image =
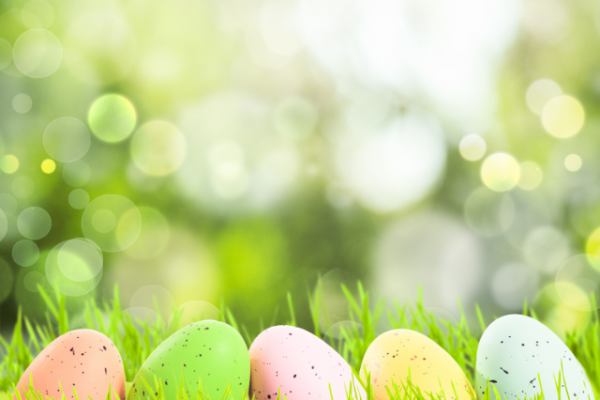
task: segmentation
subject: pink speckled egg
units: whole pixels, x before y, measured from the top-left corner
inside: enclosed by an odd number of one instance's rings
[[[110,339],[103,334],[93,330],[83,329],[69,332],[59,337],[49,344],[34,360],[28,367],[19,381],[17,388],[23,396],[29,385],[31,375],[33,382],[33,388],[44,396],[57,399],[61,397],[60,382],[68,400],[74,399],[73,388],[75,388],[79,399],[87,399],[89,395],[94,400],[106,400],[110,384],[113,400],[117,400],[114,394],[116,392],[121,399],[125,399],[125,375],[121,357],[117,349]]]
[[[364,399],[366,396],[361,386],[353,378],[352,370],[346,361],[332,348],[326,343],[314,335],[302,329],[289,326],[275,326],[264,331],[255,339],[249,350],[251,363],[250,398],[254,395],[257,400],[276,400],[279,389],[288,400],[331,399],[329,385],[334,399],[346,399],[347,390],[353,385],[353,391],[358,390]]]

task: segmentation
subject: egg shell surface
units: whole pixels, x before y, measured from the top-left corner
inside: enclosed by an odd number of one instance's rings
[[[446,400],[456,399],[452,384],[453,382],[459,399],[471,399],[475,397],[474,391],[464,372],[452,357],[443,348],[423,334],[411,330],[399,329],[386,332],[377,337],[369,347],[363,359],[361,370],[361,378],[366,379],[365,368],[370,374],[371,383],[378,400],[389,399],[386,387],[393,393],[395,389],[391,381],[402,389],[402,384],[406,385],[410,370],[411,383],[420,388],[422,393],[432,393],[437,396],[443,389]]]
[[[158,378],[168,400],[177,398],[177,387],[181,385],[181,379],[184,375],[188,393],[192,396],[197,396],[200,380],[203,392],[213,399],[221,399],[229,384],[234,398],[239,397],[248,390],[250,375],[250,364],[247,346],[238,332],[227,324],[210,319],[193,323],[177,331],[155,349],[146,360],[136,376],[128,393],[128,400],[153,399],[158,390],[155,386],[155,377]],[[149,384],[154,393],[150,392],[143,381]]]
[[[554,378],[558,379],[562,361],[565,375],[562,379],[569,391],[570,400],[593,397],[592,387],[582,366],[561,339],[548,328],[534,319],[523,315],[508,315],[497,319],[486,329],[480,341],[477,354],[476,371],[477,395],[482,398],[489,378],[490,386],[494,385],[503,399],[512,400],[525,397],[532,398],[541,392],[538,372],[541,379],[546,400],[558,399]],[[561,390],[563,399],[568,399],[564,384]]]
[[[353,374],[350,366],[338,353],[325,342],[313,334],[300,328],[289,326],[275,326],[264,331],[255,339],[250,348],[251,376],[250,397],[255,396],[256,400],[276,400],[279,391],[289,400],[322,399],[331,399],[330,388],[334,399],[345,400],[347,391],[352,386],[366,400],[366,395],[359,383],[353,383]]]
[[[25,371],[18,383],[17,388],[23,397],[30,383],[30,374],[33,381],[33,388],[46,397],[57,399],[62,397],[59,382],[62,386],[67,400],[74,399],[73,388],[75,388],[79,399],[87,399],[89,395],[94,400],[106,400],[110,385],[112,399],[116,400],[115,391],[121,399],[125,399],[125,375],[122,360],[119,352],[110,339],[103,334],[93,330],[83,329],[69,332],[62,335],[50,343],[33,361]]]

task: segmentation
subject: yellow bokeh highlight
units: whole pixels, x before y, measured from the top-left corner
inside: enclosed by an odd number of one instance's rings
[[[6,154],[8,155],[3,156],[1,160],[0,161],[0,168],[3,172],[7,174],[11,174],[17,171],[19,167],[19,161],[17,157],[11,154]]]
[[[42,171],[47,174],[49,174],[53,173],[56,169],[56,163],[51,159],[46,159],[42,162],[41,167]]]
[[[586,253],[588,256],[588,260],[595,269],[600,270],[600,227],[593,231],[590,235],[587,240],[586,245]]]
[[[564,282],[558,281],[556,284],[556,290],[563,303],[572,309],[585,312],[593,311],[593,306],[587,293],[579,286],[571,282]]]
[[[565,168],[569,171],[574,172],[580,170],[582,166],[582,160],[580,156],[576,154],[570,154],[565,158],[564,162]]]
[[[503,192],[508,191],[514,188],[520,180],[521,174],[520,166],[516,159],[509,154],[503,153],[494,153],[485,159],[481,167],[480,174],[483,183],[490,189],[497,192]]]
[[[541,117],[543,126],[549,134],[558,138],[568,138],[573,136],[581,130],[585,121],[585,112],[583,107],[577,99],[571,96],[565,95],[561,95],[553,98],[545,105]]]
[[[591,305],[589,298],[577,286],[567,282],[559,282],[555,283],[549,283],[542,288],[538,293],[533,303],[540,320],[544,324],[564,340],[567,332],[572,332],[575,330],[585,329],[590,320],[590,313]],[[564,301],[567,300],[569,304]]]

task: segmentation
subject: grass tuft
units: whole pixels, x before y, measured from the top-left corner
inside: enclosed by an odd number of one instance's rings
[[[340,335],[324,337],[321,329],[323,325],[330,327],[330,321],[324,306],[320,281],[314,294],[308,296],[315,335],[328,341],[348,362],[355,374],[355,382],[346,388],[347,400],[374,400],[373,388],[369,375],[363,381],[359,373],[362,360],[370,344],[376,339],[385,304],[381,301],[373,302],[367,291],[358,283],[356,297],[346,286],[341,287],[348,303],[351,324],[340,326]],[[40,287],[40,292],[47,306],[45,323],[34,325],[19,311],[10,342],[0,336],[0,355],[4,356],[0,369],[0,399],[3,392],[13,392],[17,400],[46,400],[45,396],[29,388],[23,395],[15,389],[17,382],[38,353],[57,337],[70,330],[70,321],[66,306],[66,298],[58,292],[52,297]],[[136,319],[122,309],[117,286],[111,300],[100,303],[89,301],[84,308],[85,328],[97,330],[110,338],[121,353],[127,382],[131,382],[147,357],[172,333],[159,318],[155,321]],[[445,320],[436,316],[425,308],[420,291],[415,303],[395,304],[395,309],[387,314],[392,329],[410,329],[425,334],[449,353],[462,369],[474,387],[476,354],[480,336],[487,326],[478,305],[474,309],[479,325],[478,333],[472,333],[460,302],[461,319],[457,322]],[[594,393],[598,394],[600,379],[600,321],[597,312],[592,312],[591,321],[587,329],[566,333],[566,343],[584,367],[592,384]],[[389,396],[395,400],[443,400],[457,397],[456,389],[451,393],[424,393],[410,381],[410,375],[406,382],[394,382],[387,388]],[[177,390],[177,400],[209,400],[200,380],[198,388],[190,388],[183,375]],[[249,347],[255,336],[242,325],[238,324],[231,310],[222,304],[219,320],[227,323],[239,332]],[[154,400],[166,400],[162,384],[156,379],[154,387],[143,381]],[[288,324],[293,326],[297,325],[292,296],[287,294]],[[495,387],[488,384],[482,400],[501,398]],[[556,388],[546,390],[557,390],[560,399],[561,387],[564,383],[564,376],[560,373],[555,379]],[[229,387],[221,399],[250,400],[247,395],[235,399]],[[523,313],[536,318],[535,311],[524,302]],[[174,310],[173,326],[178,327],[179,311]],[[280,392],[275,400],[282,400],[286,397]],[[67,396],[62,391],[61,400],[66,400]],[[106,400],[111,398],[109,389]],[[592,305],[597,301],[592,296]],[[543,393],[535,398],[544,398]]]

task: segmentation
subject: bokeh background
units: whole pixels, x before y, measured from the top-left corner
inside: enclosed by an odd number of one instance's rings
[[[33,322],[44,317],[46,310],[37,287],[67,295],[74,328],[81,324],[82,303],[110,298],[117,283],[122,304],[135,317],[159,316],[168,325],[173,306],[214,317],[225,304],[241,323],[253,330],[288,319],[286,294],[291,292],[300,326],[311,327],[308,299],[321,292],[325,311],[319,329],[326,333],[349,318],[340,283],[354,290],[359,279],[374,298],[389,305],[416,298],[421,286],[425,307],[448,320],[460,317],[458,298],[472,318],[476,301],[487,318],[521,310],[526,298],[545,322],[558,332],[584,327],[595,307],[588,294],[598,294],[600,263],[600,17],[597,0],[83,0],[2,0],[0,12],[0,333],[10,335],[19,307]]]

